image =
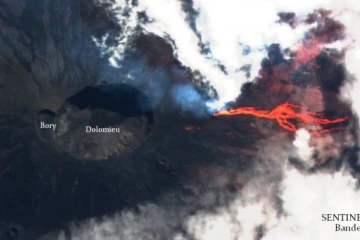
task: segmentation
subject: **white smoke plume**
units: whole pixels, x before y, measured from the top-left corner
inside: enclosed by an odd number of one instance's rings
[[[138,6],[133,6],[127,1],[116,0],[110,13],[114,20],[118,19],[120,24],[128,27],[126,36],[118,47],[121,50],[111,49],[112,55],[110,59],[114,65],[120,59],[130,34],[137,24],[149,32],[173,41],[174,53],[181,63],[194,71],[199,71],[216,89],[220,97],[221,103],[232,100],[238,96],[241,85],[257,76],[261,60],[266,54],[265,47],[273,43],[280,43],[283,48],[296,46],[310,26],[303,24],[299,17],[299,27],[292,29],[288,25],[276,23],[279,12],[293,12],[302,17],[320,8],[333,11],[331,17],[345,25],[348,38],[343,43],[337,43],[336,48],[346,48],[345,66],[355,81],[343,87],[342,96],[352,102],[355,113],[360,114],[360,84],[358,80],[360,76],[360,32],[357,27],[360,22],[360,2],[356,0],[311,0],[297,1],[275,0],[270,1],[262,0],[243,1],[231,0],[215,1],[193,0],[193,8],[199,12],[195,25],[197,33],[191,28],[181,7],[181,1],[171,0],[139,0]],[[99,221],[91,221],[79,227],[74,227],[71,233],[72,239],[87,239],[102,240],[119,239],[123,240],[146,239],[210,240],[215,239],[275,240],[282,239],[292,240],[335,239],[359,239],[357,232],[335,232],[335,222],[322,222],[322,214],[350,213],[359,214],[360,193],[356,186],[357,180],[344,168],[338,173],[325,172],[309,173],[305,170],[299,170],[291,166],[286,159],[289,153],[275,152],[272,156],[266,156],[276,164],[271,165],[275,175],[283,177],[279,184],[261,181],[255,176],[240,194],[227,204],[215,207],[212,211],[198,210],[195,214],[187,215],[189,209],[183,206],[163,207],[159,205],[148,204],[141,207],[139,212],[125,211],[112,218]],[[311,158],[315,147],[308,145],[312,137],[304,130],[300,130],[292,146],[298,150],[298,157],[311,168],[316,164]],[[147,23],[135,23],[136,19],[133,14],[144,10],[151,20]],[[248,78],[238,69],[247,64],[252,64],[251,77]],[[207,44],[211,50],[211,57],[202,54],[199,43]],[[128,24],[121,14],[126,7],[132,14]],[[214,59],[225,65],[227,74],[220,70],[214,63]],[[281,200],[281,210],[275,202],[277,198]],[[354,222],[339,222],[344,225],[352,225]],[[244,51],[249,48],[249,54],[243,55]],[[206,198],[212,195],[205,194]]]

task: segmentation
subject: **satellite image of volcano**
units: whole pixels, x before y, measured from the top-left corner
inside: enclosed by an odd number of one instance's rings
[[[356,0],[306,0],[302,1],[262,0],[222,0],[0,0],[0,240],[331,240],[360,240],[360,121],[360,2]]]

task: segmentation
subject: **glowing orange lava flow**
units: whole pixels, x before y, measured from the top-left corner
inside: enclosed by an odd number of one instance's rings
[[[201,128],[200,127],[188,126],[186,128],[185,126],[185,131],[199,130],[201,130]]]
[[[288,121],[292,119],[298,120],[306,124],[311,124],[319,126],[332,124],[339,123],[343,122],[349,118],[348,116],[342,118],[334,119],[330,119],[322,118],[324,114],[323,113],[311,112],[304,109],[300,106],[292,104],[286,102],[279,105],[271,111],[265,110],[258,110],[252,107],[244,107],[231,110],[220,111],[214,114],[214,116],[220,116],[224,115],[227,116],[238,115],[242,114],[253,115],[257,117],[277,120],[278,124],[283,128],[290,131],[294,132],[299,129],[292,123]],[[322,133],[329,132],[338,128],[333,128],[310,132],[310,134],[315,135],[319,135]],[[294,111],[299,110],[300,112]]]

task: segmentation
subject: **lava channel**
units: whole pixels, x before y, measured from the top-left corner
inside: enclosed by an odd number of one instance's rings
[[[308,124],[312,124],[318,126],[322,126],[339,123],[346,121],[350,117],[346,116],[341,118],[334,119],[330,119],[324,118],[324,113],[312,112],[307,110],[300,106],[286,102],[279,105],[271,111],[265,110],[259,110],[252,107],[244,107],[231,110],[226,110],[220,111],[214,114],[214,116],[229,116],[245,114],[246,115],[252,115],[256,117],[276,120],[281,127],[289,131],[294,132],[299,129],[292,123],[288,120],[297,120],[303,123]],[[329,132],[340,128],[338,126],[333,128],[320,130],[318,131],[309,131],[310,134],[317,136],[323,133]]]

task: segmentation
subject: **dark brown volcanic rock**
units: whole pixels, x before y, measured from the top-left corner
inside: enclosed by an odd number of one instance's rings
[[[148,62],[149,66],[154,67],[162,67],[169,68],[174,64],[175,60],[172,47],[163,39],[159,37],[154,35],[150,35],[140,34],[135,40],[132,48],[138,50],[144,55],[148,57]]]

